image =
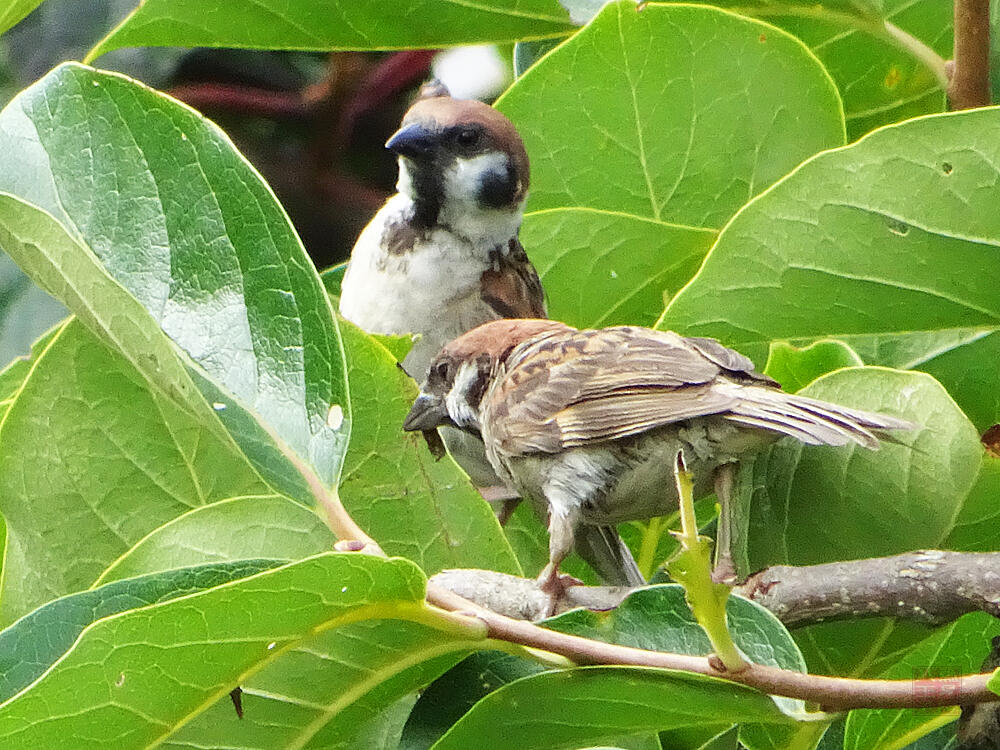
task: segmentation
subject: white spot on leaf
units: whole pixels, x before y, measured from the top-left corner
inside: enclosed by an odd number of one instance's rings
[[[344,418],[343,410],[341,406],[337,404],[333,404],[330,408],[327,417],[327,426],[334,430],[339,430],[343,424]]]

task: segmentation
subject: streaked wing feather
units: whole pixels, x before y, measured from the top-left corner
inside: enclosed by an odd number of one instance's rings
[[[494,260],[494,267],[484,272],[480,278],[481,297],[494,311],[500,318],[546,318],[547,314],[543,289],[537,273],[517,239],[511,239],[507,254],[497,254]]]

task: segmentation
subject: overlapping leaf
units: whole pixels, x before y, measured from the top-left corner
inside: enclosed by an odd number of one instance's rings
[[[4,703],[0,712],[0,740],[11,749],[56,746],[69,735],[80,749],[106,747],[109,740],[121,747],[143,747],[166,739],[220,698],[242,681],[251,689],[251,676],[287,660],[274,658],[310,644],[318,631],[378,613],[422,620],[423,578],[413,564],[352,555],[327,554],[197,593],[101,619],[87,627],[62,659],[29,687]],[[271,731],[294,730],[301,746],[343,713],[357,709],[357,700],[415,666],[477,643],[478,631],[444,633],[419,624],[422,633],[397,639],[391,624],[366,623],[370,644],[356,638],[336,641],[342,659],[350,647],[359,658],[366,650],[383,650],[381,670],[367,668],[379,660],[360,658],[358,664],[348,661],[356,689],[362,687],[357,678],[367,675],[366,687],[351,693],[343,680],[329,695],[337,697],[327,706],[318,706],[323,695],[311,694],[312,706],[281,698],[298,694],[316,682],[294,668],[272,677],[269,685],[287,711],[272,715]],[[383,709],[399,699],[398,690],[391,695],[373,696],[374,704],[362,705],[361,716],[374,709],[381,696]],[[408,644],[409,664],[400,660],[401,651],[385,650],[387,643]],[[287,727],[288,710],[304,712],[309,719]],[[266,712],[257,721],[267,725]],[[101,732],[90,731],[99,722]],[[419,647],[436,644],[420,653]]]
[[[1000,215],[994,209],[1000,199],[1000,147],[993,135],[1000,122],[1000,109],[986,109],[921,118],[877,131],[851,147],[817,156],[746,207],[725,229],[697,275],[668,306],[661,325],[690,334],[713,336],[758,358],[767,343],[778,338],[800,342],[829,336],[845,341],[869,363],[933,371],[982,430],[999,419],[995,363],[1000,317],[996,281],[1000,276]]]
[[[7,521],[7,554],[0,598],[0,619],[6,623],[53,598],[89,587],[111,563],[150,532],[191,509],[229,497],[269,491],[238,450],[158,393],[150,389],[123,357],[109,350],[77,321],[62,327],[37,346],[24,380],[0,422],[0,509]]]
[[[554,314],[584,325],[651,321],[650,309],[688,280],[716,231],[745,202],[813,153],[844,143],[841,103],[829,75],[800,42],[771,26],[710,8],[646,4],[638,12],[634,3],[626,1],[609,4],[591,23],[528,70],[496,103],[518,126],[532,160],[532,184],[523,231],[526,250],[541,270]]]
[[[38,283],[66,303],[86,324],[123,352],[152,385],[206,421],[206,399],[237,443],[272,484],[300,499],[306,494],[301,471],[311,471],[327,486],[336,482],[349,431],[350,417],[338,334],[323,287],[273,194],[220,130],[189,109],[126,78],[67,63],[18,96],[0,115],[0,148],[12,155],[0,183],[0,243]]]
[[[556,0],[488,0],[474,4],[449,0],[425,0],[394,6],[348,0],[295,0],[275,6],[244,0],[212,0],[208,3],[194,0],[146,0],[90,52],[92,58],[116,48],[134,46],[206,46],[281,49],[380,49],[440,47],[462,43],[512,41],[556,35],[572,30],[569,15]]]
[[[990,639],[1000,633],[1000,625],[995,618],[985,613],[972,613],[964,616],[913,647],[895,664],[880,676],[885,679],[899,679],[916,680],[930,677],[937,678],[979,672],[981,664],[990,651]],[[954,721],[957,716],[956,708],[931,708],[916,710],[855,710],[848,715],[843,750],[884,750],[901,747],[943,725]],[[958,689],[960,680],[955,683],[944,689]]]

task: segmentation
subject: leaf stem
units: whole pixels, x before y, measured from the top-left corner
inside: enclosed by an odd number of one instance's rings
[[[747,668],[747,662],[732,639],[727,623],[726,605],[730,592],[730,587],[712,581],[711,542],[708,538],[699,535],[694,508],[692,473],[686,467],[682,452],[678,452],[674,471],[682,530],[674,533],[682,547],[667,565],[672,578],[683,586],[688,604],[696,620],[708,637],[715,653],[727,672],[739,672]]]

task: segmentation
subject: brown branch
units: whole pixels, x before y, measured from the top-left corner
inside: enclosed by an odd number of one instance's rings
[[[989,21],[989,0],[954,0],[954,57],[950,72],[950,84],[948,88],[948,98],[952,109],[958,110],[984,106],[990,104],[990,82],[989,59],[990,38]]]
[[[925,550],[895,556],[800,567],[776,566],[756,573],[735,591],[769,609],[787,626],[792,627],[823,621],[876,616],[891,616],[932,624],[943,624],[969,612],[984,611],[1000,618],[1000,553],[968,553]]]
[[[738,673],[722,672],[714,666],[719,660],[680,654],[650,651],[601,642],[548,630],[525,621],[512,619],[483,608],[432,582],[427,589],[427,602],[448,611],[460,612],[477,618],[487,626],[489,637],[565,656],[578,664],[643,666],[685,671],[733,681],[769,694],[801,699],[819,704],[826,710],[845,710],[857,708],[916,708],[992,702],[1000,698],[986,687],[992,673],[913,681],[866,680],[811,675],[752,663]]]
[[[983,611],[1000,618],[1000,553],[971,553],[925,550],[895,556],[807,566],[776,566],[760,571],[735,588],[735,592],[769,609],[789,628],[824,621],[889,616],[931,624],[947,623],[968,612]],[[446,588],[493,611],[518,619],[537,620],[545,617],[550,599],[539,591],[535,581],[490,571],[458,570],[439,573],[433,580]],[[602,610],[615,609],[631,590],[619,587],[575,586],[567,588],[557,603],[557,613],[578,607]]]
[[[277,91],[242,85],[205,82],[179,85],[168,90],[168,94],[199,110],[222,111],[284,119],[299,119],[308,117],[314,106],[298,92]]]

